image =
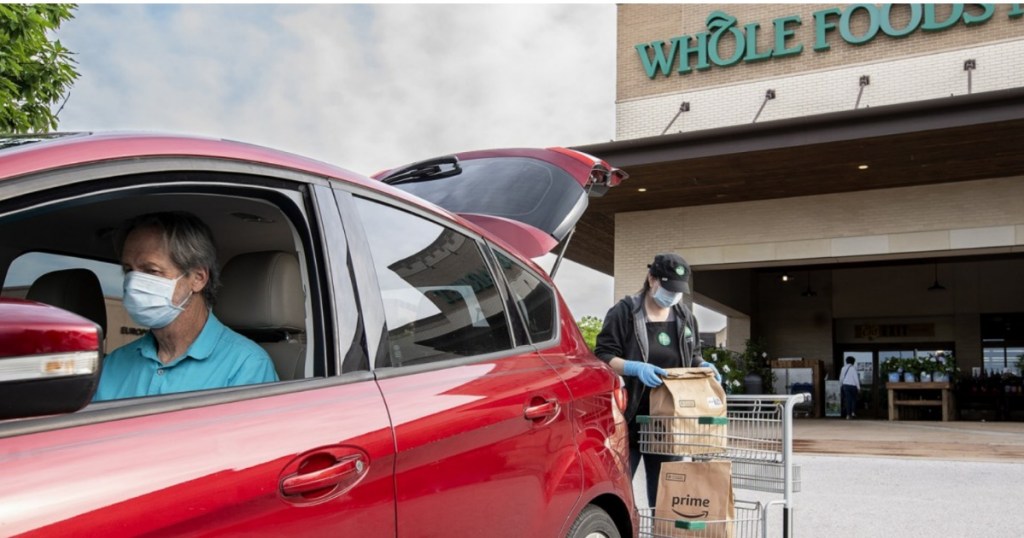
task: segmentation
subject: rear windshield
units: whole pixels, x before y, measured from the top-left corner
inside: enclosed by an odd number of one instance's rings
[[[476,213],[518,220],[550,233],[565,226],[567,216],[576,212],[581,199],[586,197],[584,190],[574,178],[558,167],[536,159],[521,157],[496,157],[461,161],[462,173],[450,177],[428,181],[404,183],[395,186],[456,213]]]

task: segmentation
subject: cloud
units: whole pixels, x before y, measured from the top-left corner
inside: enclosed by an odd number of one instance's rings
[[[81,74],[60,117],[61,130],[135,130],[186,133],[232,139],[268,146],[316,158],[364,174],[443,154],[482,148],[572,146],[610,140],[614,134],[616,6],[612,4],[518,5],[396,5],[342,4],[338,5],[202,4],[168,5],[81,4],[57,36],[76,54]],[[559,271],[557,283],[577,319],[587,314],[602,317],[614,301],[611,278],[566,260]]]
[[[61,40],[77,54],[82,74],[61,117],[61,129],[139,129],[211,135],[271,146],[318,158],[365,174],[439,154],[489,147],[575,145],[610,139],[614,131],[614,5],[182,5],[84,5],[60,31]]]

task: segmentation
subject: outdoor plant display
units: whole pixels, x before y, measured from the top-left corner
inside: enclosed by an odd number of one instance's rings
[[[934,355],[930,354],[922,359],[922,369],[932,373],[932,381],[955,382],[959,375],[959,369],[956,364],[955,357],[951,354],[940,352]]]
[[[762,385],[762,393],[767,394],[774,394],[774,387],[775,375],[771,368],[767,346],[762,338],[756,339],[748,339],[745,343],[745,348],[742,355],[743,367],[745,371],[745,375],[755,375],[760,377]]]
[[[902,376],[904,372],[903,361],[905,360],[898,357],[889,357],[884,359],[880,366],[880,374],[890,382],[897,382],[902,381]]]
[[[943,352],[919,356],[902,358],[898,357],[889,357],[884,360],[880,367],[881,374],[889,381],[925,381],[954,382],[959,376],[960,372],[953,355]]]
[[[593,351],[596,345],[596,338],[602,327],[603,321],[595,316],[584,316],[576,322],[589,349]]]
[[[741,394],[745,392],[744,378],[746,374],[743,369],[740,355],[734,352],[724,348],[715,348],[709,347],[703,349],[702,353],[704,360],[715,365],[721,374],[722,378],[722,384],[727,394]]]
[[[722,384],[728,394],[742,394],[747,392],[747,376],[756,376],[760,378],[761,385],[760,394],[772,394],[773,389],[774,375],[769,365],[767,352],[764,345],[761,341],[747,340],[744,352],[740,353],[723,348],[704,348],[702,353],[705,360],[715,365],[722,375]]]

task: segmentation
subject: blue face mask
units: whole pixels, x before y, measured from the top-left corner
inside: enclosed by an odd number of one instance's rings
[[[654,291],[652,298],[658,305],[664,308],[668,308],[680,302],[683,295],[682,293],[673,293],[660,286]]]
[[[191,292],[180,305],[173,305],[173,294],[177,283],[184,275],[174,279],[169,279],[136,271],[132,271],[126,274],[124,281],[124,293],[123,304],[131,318],[141,326],[149,328],[162,328],[173,322],[182,311],[184,306],[191,297]]]

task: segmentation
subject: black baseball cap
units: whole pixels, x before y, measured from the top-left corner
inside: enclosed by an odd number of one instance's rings
[[[689,266],[683,258],[675,254],[667,253],[655,255],[654,262],[648,265],[651,275],[658,279],[663,287],[669,291],[677,293],[690,293],[689,284],[690,270]]]

